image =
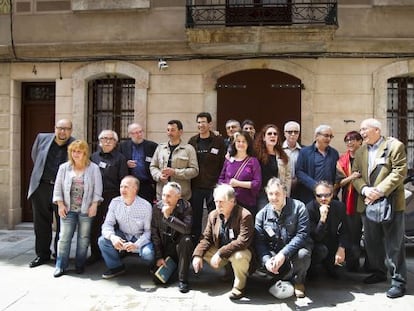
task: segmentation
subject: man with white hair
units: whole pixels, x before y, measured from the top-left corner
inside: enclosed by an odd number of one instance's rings
[[[406,290],[407,274],[404,239],[404,211],[406,207],[403,182],[407,173],[407,161],[405,147],[400,141],[394,138],[381,136],[381,124],[378,120],[370,118],[361,122],[360,131],[364,144],[356,152],[352,170],[360,173],[360,177],[353,180],[353,185],[359,194],[357,205],[357,211],[362,214],[365,246],[372,274],[364,279],[364,283],[371,284],[387,281],[387,271],[386,260],[391,278],[391,286],[386,294],[389,299],[404,296]],[[385,223],[376,223],[365,216],[366,205],[371,203],[381,198],[393,196],[391,202],[394,211],[392,221]]]
[[[337,150],[330,146],[331,140],[334,138],[331,126],[327,125],[319,125],[315,130],[315,140],[312,145],[302,148],[299,154],[296,166],[296,176],[299,183],[297,187],[297,198],[306,204],[312,200],[313,200],[313,191],[317,182],[323,180],[333,184],[335,183],[336,175],[336,165],[339,158],[339,154]]]
[[[254,222],[252,214],[246,209],[236,203],[235,195],[236,196],[234,188],[227,184],[221,184],[216,187],[213,193],[216,209],[209,214],[207,225],[202,238],[193,253],[193,268],[195,273],[200,272],[203,267],[203,260],[209,263],[215,270],[225,266],[230,263],[234,273],[233,289],[230,293],[229,298],[233,300],[239,299],[243,297],[245,290],[246,283],[252,257],[252,251],[249,249],[253,239],[254,231]]]
[[[86,264],[89,265],[101,260],[102,256],[98,244],[98,239],[101,234],[101,227],[105,219],[109,204],[112,199],[120,195],[119,189],[122,178],[128,175],[128,169],[125,157],[117,150],[118,136],[116,132],[108,129],[102,130],[98,137],[99,145],[100,150],[94,152],[91,156],[91,161],[95,163],[99,166],[101,172],[103,183],[103,191],[102,195],[104,199],[97,210],[97,213],[92,223],[90,240],[91,250],[91,256],[87,259]]]
[[[295,189],[297,184],[297,180],[295,172],[295,169],[300,150],[303,147],[298,143],[298,139],[300,135],[300,124],[295,121],[287,121],[284,126],[284,132],[285,140],[282,145],[282,147],[286,154],[288,155],[289,159],[291,174],[291,197],[296,197]]]

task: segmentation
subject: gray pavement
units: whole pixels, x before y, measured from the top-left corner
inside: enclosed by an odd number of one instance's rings
[[[227,296],[231,288],[231,283],[224,283],[219,280],[222,271],[215,271],[206,267],[199,276],[191,275],[190,279],[191,291],[185,295],[178,291],[176,282],[168,287],[154,285],[145,265],[130,256],[124,259],[128,273],[110,280],[105,280],[100,277],[106,266],[101,262],[87,268],[84,274],[78,275],[71,271],[59,278],[53,278],[54,267],[52,263],[33,268],[28,268],[28,263],[35,257],[34,248],[34,234],[29,226],[22,225],[16,230],[0,230],[0,265],[1,287],[0,310],[111,310],[250,310],[326,310],[334,308],[338,310],[414,310],[414,287],[412,283],[414,276],[414,247],[407,247],[408,271],[409,282],[406,296],[393,300],[386,298],[385,293],[389,286],[388,282],[369,286],[361,283],[366,274],[345,273],[341,280],[333,280],[324,275],[313,281],[306,284],[306,297],[301,299],[291,298],[279,301],[268,293],[268,281],[259,277],[250,277],[248,283],[246,297],[236,302],[229,300]]]

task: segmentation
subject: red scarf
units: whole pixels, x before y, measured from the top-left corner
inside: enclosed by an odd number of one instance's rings
[[[348,215],[352,215],[354,214],[356,209],[355,204],[355,199],[356,193],[354,187],[352,186],[352,182],[351,182],[347,184],[349,185],[344,186],[343,189],[344,191],[346,188],[345,194],[346,195],[342,197],[342,201],[345,203],[346,207],[346,214]],[[347,151],[345,154],[341,155],[337,163],[337,167],[338,171],[347,177],[351,175],[352,171],[351,170],[351,164],[350,160],[351,156],[350,155],[350,151]]]

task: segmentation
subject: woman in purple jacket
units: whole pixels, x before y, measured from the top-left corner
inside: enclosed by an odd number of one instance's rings
[[[253,143],[249,134],[243,131],[235,133],[233,141],[230,150],[228,159],[226,159],[218,181],[220,185],[223,183],[231,185],[235,189],[237,202],[242,206],[246,208],[254,215],[257,213],[257,198],[261,185],[262,178],[260,164],[256,157],[254,157],[253,150]]]

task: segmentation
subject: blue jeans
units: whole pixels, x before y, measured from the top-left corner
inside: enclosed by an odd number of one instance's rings
[[[111,240],[107,239],[102,236],[98,240],[98,244],[107,267],[110,269],[121,267],[123,265],[120,256],[120,252],[114,248],[113,244],[112,244]],[[151,242],[139,248],[137,255],[143,260],[150,265],[152,265],[154,260],[155,255],[153,243]],[[122,239],[127,240],[124,234],[120,231],[116,231],[116,235],[121,237]]]
[[[60,219],[61,229],[58,244],[58,250],[56,263],[56,267],[65,270],[69,264],[69,258],[71,246],[71,242],[77,226],[78,227],[77,238],[76,255],[75,264],[77,268],[83,268],[85,264],[88,249],[90,241],[90,234],[93,217],[89,217],[87,214],[83,214],[76,212],[68,212],[66,217]]]

